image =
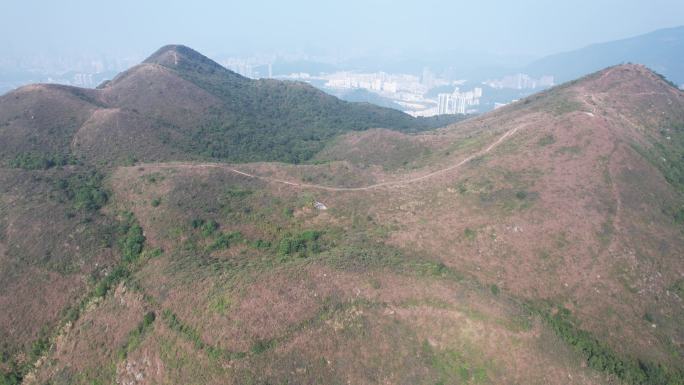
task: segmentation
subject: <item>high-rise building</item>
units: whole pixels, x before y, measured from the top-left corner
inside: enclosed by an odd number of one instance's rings
[[[445,114],[449,114],[449,106],[451,99],[451,94],[444,93],[440,93],[439,95],[438,93],[438,114],[440,115]]]
[[[457,87],[454,92],[450,94],[448,93],[444,93],[438,94],[438,103],[437,114],[466,114],[468,105],[469,106],[479,105],[479,99],[482,95],[482,88],[476,88],[471,91],[461,93]]]

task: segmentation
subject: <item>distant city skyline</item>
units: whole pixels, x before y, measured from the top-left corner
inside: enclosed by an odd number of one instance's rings
[[[620,40],[684,23],[684,2],[671,0],[652,0],[647,3],[635,0],[578,1],[558,3],[541,0],[521,0],[514,3],[492,0],[481,2],[423,0],[419,2],[379,0],[315,2],[311,0],[295,0],[285,3],[259,0],[230,4],[214,1],[198,0],[191,5],[177,0],[137,2],[126,0],[111,4],[97,15],[91,14],[92,4],[83,0],[67,0],[59,3],[33,0],[6,4],[0,29],[0,94],[25,84],[41,82],[93,87],[140,62],[163,45],[174,43],[184,44],[208,56],[227,68],[250,78],[276,78],[305,81],[339,97],[385,104],[416,116],[481,112],[555,84],[554,69],[530,70],[530,63],[547,55],[613,40]],[[605,61],[604,66],[626,60],[622,54]]]

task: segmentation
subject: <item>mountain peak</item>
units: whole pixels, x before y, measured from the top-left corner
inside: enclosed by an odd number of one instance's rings
[[[197,72],[210,73],[221,71],[227,71],[223,66],[212,60],[187,46],[186,45],[165,45],[159,49],[146,59],[143,63],[156,64],[173,69],[192,69]]]
[[[674,92],[678,91],[677,86],[663,76],[653,71],[644,65],[628,63],[614,66],[604,69],[588,76],[581,83],[587,88],[596,91],[601,91],[605,92],[609,91],[626,94],[652,92]]]

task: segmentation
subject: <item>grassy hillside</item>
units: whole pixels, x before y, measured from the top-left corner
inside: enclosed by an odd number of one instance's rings
[[[14,293],[0,298],[13,311],[1,317],[4,383],[51,384],[159,383],[246,384],[288,383],[571,384],[682,384],[684,297],[681,155],[684,95],[643,66],[616,66],[459,124],[413,136],[386,130],[351,131],[329,143],[311,164],[253,163],[235,165],[189,161],[188,152],[164,153],[178,162],[152,162],[100,170],[56,157],[20,157],[4,172],[0,203],[0,283]],[[223,98],[192,82],[181,82],[208,110],[224,102]],[[178,63],[172,51],[164,50],[143,68],[166,78],[165,65]],[[200,59],[194,71],[212,76],[224,70]],[[159,109],[159,120],[178,114],[177,108]],[[148,116],[154,104],[139,103],[137,114]],[[112,83],[131,81],[140,75],[135,70]],[[233,76],[234,87],[248,87],[246,79]],[[123,97],[101,93],[102,103]],[[98,142],[85,130],[79,140]],[[115,128],[117,112],[112,110],[109,127]],[[150,87],[150,97],[168,90]],[[39,293],[54,295],[45,301]]]
[[[109,201],[109,192],[102,184],[102,175],[79,167],[67,166],[59,169],[26,171],[14,169],[0,169],[0,288],[0,303],[4,311],[0,312],[0,368],[5,372],[24,374],[47,347],[48,340],[72,307],[95,280],[108,273],[115,261],[116,220],[98,211]]]
[[[413,118],[399,111],[379,107],[366,103],[353,103],[342,101],[302,82],[287,82],[267,79],[253,80],[242,77],[219,66],[196,52],[181,46],[171,46],[162,48],[144,62],[161,65],[221,100],[224,104],[218,109],[210,109],[210,116],[193,132],[193,140],[182,150],[207,157],[237,161],[284,161],[290,163],[299,163],[310,159],[323,148],[325,142],[345,132],[364,130],[375,127],[388,128],[406,132],[415,132],[447,125],[459,118]]]

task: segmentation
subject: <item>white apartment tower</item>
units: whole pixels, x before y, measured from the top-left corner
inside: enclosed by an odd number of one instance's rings
[[[482,95],[482,88],[477,87],[471,91],[460,93],[458,87],[452,94],[444,93],[438,94],[438,114],[466,114],[468,106],[479,105],[479,99]]]

